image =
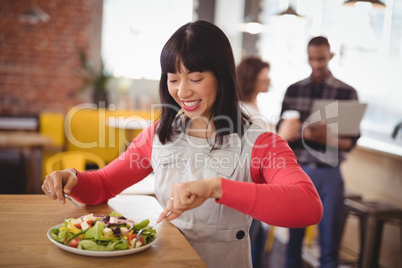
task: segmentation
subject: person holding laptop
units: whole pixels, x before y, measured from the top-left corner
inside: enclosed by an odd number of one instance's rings
[[[297,157],[297,161],[312,180],[319,194],[323,204],[324,213],[319,226],[321,252],[320,267],[337,267],[338,257],[339,236],[341,235],[340,222],[343,211],[344,185],[340,167],[341,162],[345,159],[345,154],[354,147],[359,136],[341,136],[333,132],[328,128],[324,118],[320,121],[313,123],[308,123],[308,119],[312,111],[314,100],[357,100],[358,96],[355,89],[334,77],[328,67],[330,61],[333,57],[328,40],[322,36],[311,38],[307,47],[308,61],[312,69],[311,76],[288,87],[283,100],[281,114],[290,110],[297,110],[300,115],[300,120],[288,120],[284,118],[279,121],[277,127],[278,134],[287,141]],[[289,240],[286,250],[286,267],[302,267],[301,252],[305,229],[301,228],[289,230]]]

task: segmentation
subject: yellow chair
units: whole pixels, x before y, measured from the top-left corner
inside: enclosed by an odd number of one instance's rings
[[[106,124],[106,109],[94,109],[83,107],[74,107],[67,113],[66,120],[66,134],[67,140],[66,151],[79,151],[88,152],[100,156],[104,162],[108,163],[118,157],[122,147],[119,140],[118,141],[119,136],[114,129],[109,129]]]
[[[65,144],[64,125],[64,117],[65,117],[63,113],[43,112],[39,114],[39,129],[41,134],[52,138],[52,143],[51,147],[58,148],[56,149],[61,149],[63,148]]]
[[[123,129],[113,127],[109,127],[108,123],[110,119],[124,119],[136,116],[153,121],[156,119],[151,118],[157,116],[158,112],[154,114],[150,111],[141,111],[135,110],[131,111],[125,110],[118,110],[112,111],[103,108],[101,109],[88,105],[82,105],[71,108],[66,117],[66,136],[67,140],[66,147],[66,151],[83,151],[93,153],[101,157],[107,163],[112,161],[125,151],[127,144],[141,131],[130,131]]]
[[[66,142],[64,131],[64,126],[65,114],[60,112],[41,112],[39,116],[39,133],[52,139],[52,143],[44,148],[42,156],[42,179],[47,175],[45,167],[47,159],[52,155],[66,150],[65,149]]]
[[[61,152],[50,157],[46,162],[45,170],[47,174],[49,174],[56,170],[59,170],[69,168],[74,168],[80,171],[85,171],[87,163],[92,163],[97,164],[98,168],[102,168],[105,166],[105,162],[98,155],[87,152],[79,151],[69,151],[65,152]]]

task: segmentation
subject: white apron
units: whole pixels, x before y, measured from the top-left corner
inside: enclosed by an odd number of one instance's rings
[[[230,134],[220,149],[210,152],[211,146],[206,139],[192,137],[183,133],[172,136],[173,142],[161,146],[159,138],[155,136],[152,153],[152,165],[155,175],[155,193],[161,205],[165,207],[170,194],[171,185],[174,184],[218,176],[237,181],[252,182],[249,168],[252,148],[258,136],[265,131],[253,123],[246,131],[241,140],[237,134]],[[251,217],[228,207],[216,203],[214,199],[208,199],[202,206],[185,212],[172,222],[184,235],[209,268],[236,267],[252,267],[250,244],[248,231],[252,221]]]

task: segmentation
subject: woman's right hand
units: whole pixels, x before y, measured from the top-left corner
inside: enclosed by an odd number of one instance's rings
[[[59,199],[60,203],[65,204],[65,199],[64,194],[70,194],[72,189],[77,183],[77,177],[75,169],[64,169],[66,170],[55,171],[48,175],[46,177],[41,188],[42,188],[43,192],[49,196],[52,200]]]
[[[212,177],[210,178],[182,183],[174,184],[171,188],[170,197],[164,210],[160,215],[157,221],[157,224],[165,218],[170,221],[179,217],[182,213],[186,211],[197,207],[203,204],[207,199],[211,198],[220,199],[222,196],[222,177]]]

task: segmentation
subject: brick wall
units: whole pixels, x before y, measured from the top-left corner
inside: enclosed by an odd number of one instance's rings
[[[82,90],[82,81],[77,75],[80,64],[78,53],[79,49],[84,49],[92,62],[99,64],[100,58],[103,0],[38,0],[36,4],[51,17],[47,22],[41,22],[34,24],[19,21],[19,15],[30,7],[31,0],[0,0],[0,115],[37,115],[42,111],[64,112],[69,108],[80,103],[90,101],[91,94],[85,94]]]

